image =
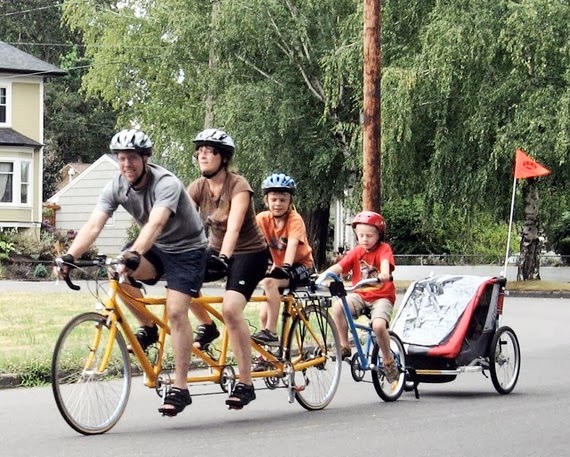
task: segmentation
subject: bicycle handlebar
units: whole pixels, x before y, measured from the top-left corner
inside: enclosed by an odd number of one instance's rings
[[[384,282],[393,281],[393,277],[391,274],[389,280],[382,280],[379,278],[372,278],[362,279],[355,284],[351,286],[345,286],[341,278],[337,274],[330,272],[325,272],[325,278],[329,278],[333,281],[327,286],[321,283],[315,283],[316,288],[322,287],[326,287],[330,290],[332,295],[341,296],[346,295],[346,292],[351,292],[359,288],[370,285],[375,285],[380,284]]]
[[[60,258],[55,259],[56,267],[60,268],[65,265],[69,267],[70,270],[74,268],[97,267],[109,266],[118,265],[122,263],[120,258],[113,259],[109,259],[105,256],[100,256],[95,259],[88,260],[84,260],[80,259],[73,262],[74,263],[65,262]],[[70,276],[68,271],[66,275],[63,278],[70,289],[77,291],[81,289],[81,287],[73,283]]]

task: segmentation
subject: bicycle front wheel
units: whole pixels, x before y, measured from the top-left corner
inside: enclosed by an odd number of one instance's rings
[[[340,343],[337,330],[332,319],[326,310],[316,305],[309,305],[303,311],[307,322],[298,317],[294,318],[290,330],[288,342],[288,355],[293,367],[292,380],[291,380],[297,401],[307,410],[317,410],[322,409],[328,405],[334,396],[340,381],[342,361]]]
[[[64,419],[74,430],[85,435],[101,434],[111,429],[121,417],[126,407],[130,391],[131,377],[129,356],[124,338],[115,326],[109,327],[105,316],[95,313],[84,313],[73,318],[63,329],[56,343],[52,360],[51,380],[53,392],[57,406]]]
[[[373,384],[377,393],[382,400],[386,402],[391,402],[397,400],[401,395],[405,387],[405,351],[402,343],[399,337],[390,331],[390,348],[394,357],[397,367],[400,372],[398,380],[391,383],[386,379],[384,369],[382,353],[377,342],[374,345],[371,357],[373,367],[371,371]]]

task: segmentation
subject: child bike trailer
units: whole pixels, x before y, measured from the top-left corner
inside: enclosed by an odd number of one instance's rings
[[[468,275],[440,275],[416,281],[410,285],[391,325],[391,330],[400,337],[406,351],[406,378],[407,390],[413,390],[419,399],[418,387],[420,383],[443,383],[453,381],[459,373],[480,372],[486,377],[489,371],[494,388],[501,394],[508,394],[514,389],[520,372],[520,346],[513,328],[500,325],[505,293],[506,277],[484,277]]]

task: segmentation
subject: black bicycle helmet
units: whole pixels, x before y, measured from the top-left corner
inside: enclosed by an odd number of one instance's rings
[[[217,151],[223,154],[228,160],[232,158],[235,152],[235,145],[233,140],[227,133],[222,130],[214,128],[210,128],[204,130],[197,134],[197,135],[193,141],[197,150],[201,146],[212,146]]]
[[[123,129],[114,135],[109,146],[110,150],[114,153],[121,151],[134,151],[143,156],[151,156],[152,152],[152,142],[148,136],[142,131],[135,129]]]
[[[287,192],[291,194],[291,195],[295,195],[296,189],[296,184],[293,178],[289,176],[282,173],[275,173],[265,178],[262,184],[262,191],[264,196],[271,191],[280,192]]]

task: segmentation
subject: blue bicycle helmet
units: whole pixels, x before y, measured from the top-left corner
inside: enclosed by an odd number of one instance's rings
[[[295,195],[296,189],[296,184],[293,178],[289,176],[282,173],[275,173],[265,178],[262,184],[262,191],[264,196],[269,192],[273,191],[278,192],[287,192],[291,194],[291,195]]]

